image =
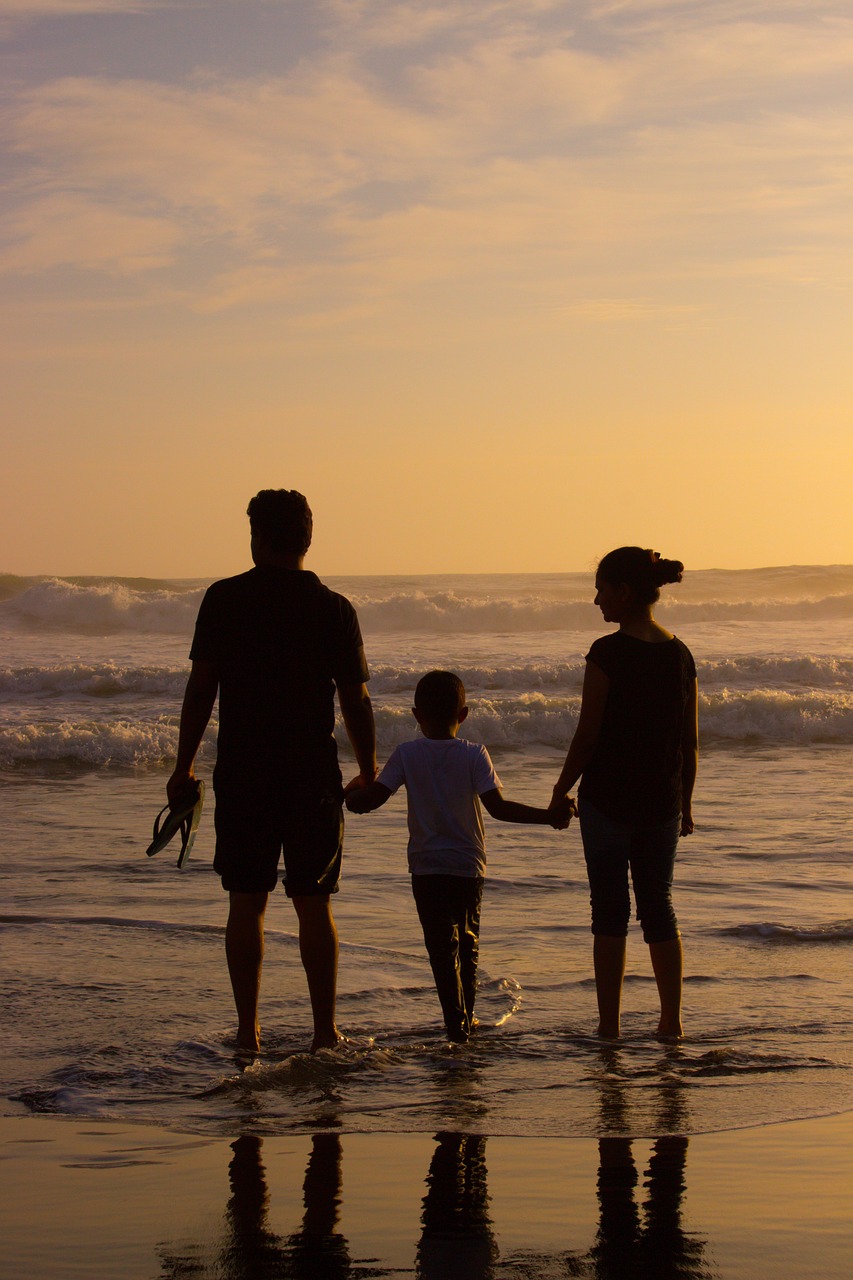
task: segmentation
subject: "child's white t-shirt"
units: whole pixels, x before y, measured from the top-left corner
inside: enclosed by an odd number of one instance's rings
[[[438,874],[473,877],[485,875],[486,859],[483,821],[478,796],[502,786],[485,746],[458,738],[442,739],[421,738],[398,745],[377,779],[393,793],[404,784],[407,791],[409,832],[408,863],[411,874]]]

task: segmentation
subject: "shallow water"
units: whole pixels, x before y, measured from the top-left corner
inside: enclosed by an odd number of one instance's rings
[[[405,869],[405,804],[400,796],[370,818],[349,818],[343,884],[334,906],[342,939],[338,1023],[351,1039],[339,1052],[307,1056],[310,1020],[291,907],[280,890],[270,904],[263,992],[264,1053],[245,1071],[232,1052],[233,1016],[223,953],[225,899],[212,872],[212,802],[206,812],[188,869],[178,873],[170,849],[148,861],[144,854],[171,753],[196,590],[158,584],[155,601],[124,585],[41,590],[38,620],[22,611],[1,616],[9,663],[0,674],[0,773],[6,829],[0,925],[7,1052],[0,1068],[5,1109],[133,1119],[210,1134],[231,1133],[236,1123],[266,1133],[323,1129],[545,1135],[688,1133],[840,1111],[853,1105],[853,991],[849,790],[853,753],[849,729],[853,656],[848,624],[833,616],[816,627],[791,575],[764,571],[765,611],[800,610],[792,620],[721,617],[756,602],[738,600],[730,577],[691,589],[678,630],[700,660],[704,745],[696,807],[697,833],[680,845],[675,892],[686,954],[685,1043],[667,1048],[653,1039],[657,1000],[646,948],[632,928],[621,1045],[606,1048],[596,1041],[587,894],[579,835],[487,822],[490,873],[484,899],[478,1037],[464,1050],[446,1046]],[[439,662],[464,672],[473,709],[465,730],[491,747],[507,796],[545,803],[576,717],[584,653],[593,633],[531,627],[531,620],[585,607],[582,582],[520,579],[477,581],[450,607],[448,584],[370,580],[362,609],[383,753],[412,730],[409,708],[416,673]],[[839,588],[841,571],[812,571],[807,583]],[[212,735],[199,771],[210,778]],[[483,630],[501,619],[514,630]]]

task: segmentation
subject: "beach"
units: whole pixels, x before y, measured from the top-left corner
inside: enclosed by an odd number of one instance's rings
[[[251,1065],[235,1061],[233,1012],[223,954],[226,900],[212,871],[212,792],[188,866],[178,872],[171,849],[144,856],[173,755],[192,624],[205,583],[115,579],[3,579],[0,603],[0,774],[6,834],[0,935],[6,1051],[0,1061],[3,1211],[9,1220],[3,1276],[507,1275],[833,1276],[850,1270],[850,1113],[853,1106],[853,994],[849,780],[853,766],[853,568],[816,567],[692,573],[657,616],[692,648],[699,669],[702,748],[693,835],[680,845],[674,894],[685,948],[685,1041],[668,1047],[655,1040],[655,980],[636,923],[629,939],[622,1042],[607,1046],[596,1039],[586,877],[576,823],[566,833],[487,822],[488,874],[484,896],[477,1037],[463,1050],[446,1045],[405,868],[406,808],[399,796],[370,818],[348,817],[342,889],[333,902],[341,938],[338,1022],[349,1038],[340,1051],[309,1056],[310,1016],[292,910],[280,889],[269,906],[262,1003],[263,1051]],[[462,674],[471,710],[463,733],[488,745],[508,798],[545,803],[577,719],[585,653],[602,628],[586,574],[333,580],[357,604],[370,663],[381,759],[415,731],[410,709],[417,674],[438,665]],[[215,754],[215,722],[201,750],[198,773],[209,781]],[[342,772],[355,770],[341,738]]]
[[[234,1280],[238,1277],[466,1277],[473,1279],[649,1276],[839,1280],[848,1275],[853,1248],[850,1193],[853,1158],[853,1115],[846,1115],[685,1138],[533,1139],[461,1135],[320,1133],[272,1137],[198,1138],[151,1127],[50,1118],[5,1117],[0,1124],[0,1157],[5,1176],[3,1277],[154,1279],[189,1275]],[[14,1212],[7,1193],[14,1181]]]

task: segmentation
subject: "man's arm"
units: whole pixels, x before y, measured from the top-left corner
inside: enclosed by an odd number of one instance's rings
[[[685,709],[682,734],[682,817],[681,834],[685,836],[693,833],[694,827],[692,812],[692,796],[698,769],[698,683],[694,679],[690,698]]]
[[[504,797],[500,788],[495,788],[480,795],[481,800],[488,813],[494,818],[502,821],[538,825],[550,825],[556,829],[564,829],[568,827],[571,817],[576,815],[576,809],[573,801],[568,801],[559,808],[555,805],[550,809],[540,808],[509,800]]]
[[[372,706],[366,684],[338,684],[337,692],[345,728],[359,768],[359,774],[346,785],[345,795],[354,789],[367,787],[372,784],[377,774],[375,727]]]
[[[177,758],[174,770],[167,784],[167,796],[170,804],[175,804],[195,781],[193,764],[211,715],[218,691],[219,678],[217,665],[213,662],[195,660],[192,665],[185,692],[181,712]]]

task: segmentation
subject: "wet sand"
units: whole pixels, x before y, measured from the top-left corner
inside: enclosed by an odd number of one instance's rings
[[[120,1123],[22,1115],[0,1118],[3,1239],[0,1276],[44,1280],[216,1277],[220,1280],[261,1280],[265,1277],[415,1277],[475,1280],[593,1276],[622,1280],[626,1276],[814,1280],[848,1277],[853,1257],[853,1114],[689,1137],[537,1139],[455,1134],[304,1134],[261,1138],[248,1133],[221,1140]]]

